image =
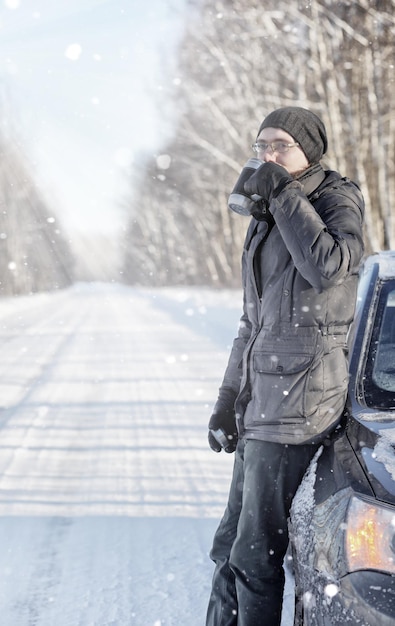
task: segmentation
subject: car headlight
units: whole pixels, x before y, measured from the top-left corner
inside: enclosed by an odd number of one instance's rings
[[[379,506],[375,503],[353,497],[350,502],[347,517],[347,523],[345,540],[349,572],[370,569],[377,570],[395,574],[395,509]]]

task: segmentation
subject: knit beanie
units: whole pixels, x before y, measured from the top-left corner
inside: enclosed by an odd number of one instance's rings
[[[322,121],[313,112],[301,107],[288,106],[273,111],[264,119],[259,129],[258,134],[265,128],[269,127],[282,129],[292,136],[300,145],[310,164],[318,163],[327,149],[327,139],[325,127]]]

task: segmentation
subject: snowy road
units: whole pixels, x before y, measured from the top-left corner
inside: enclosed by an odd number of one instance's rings
[[[240,313],[240,292],[184,289],[146,290],[113,285],[79,285],[61,292],[0,301],[0,542],[0,613],[2,626],[203,626],[213,567],[207,556],[215,526],[224,509],[233,458],[229,455],[211,453],[206,443],[206,424],[223,372]]]

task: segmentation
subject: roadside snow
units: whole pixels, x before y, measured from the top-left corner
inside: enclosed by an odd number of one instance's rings
[[[58,293],[0,300],[0,542],[0,613],[3,626],[198,626],[203,625],[213,569],[208,556],[212,537],[225,506],[233,459],[231,455],[211,453],[206,442],[207,421],[220,383],[240,314],[241,292],[191,289],[133,289],[118,285],[80,285]],[[286,605],[283,626],[292,625],[292,602]]]

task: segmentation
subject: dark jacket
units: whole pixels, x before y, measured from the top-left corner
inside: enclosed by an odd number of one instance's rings
[[[325,171],[319,166],[314,166],[301,181],[292,181],[271,203],[270,212],[274,218],[274,225],[252,218],[245,241],[242,262],[244,309],[240,322],[238,337],[234,341],[223,384],[238,393],[235,405],[239,436],[290,444],[318,442],[338,423],[345,403],[348,379],[346,336],[354,314],[359,265],[363,254],[362,224],[364,204],[361,192],[353,182],[332,171]]]

